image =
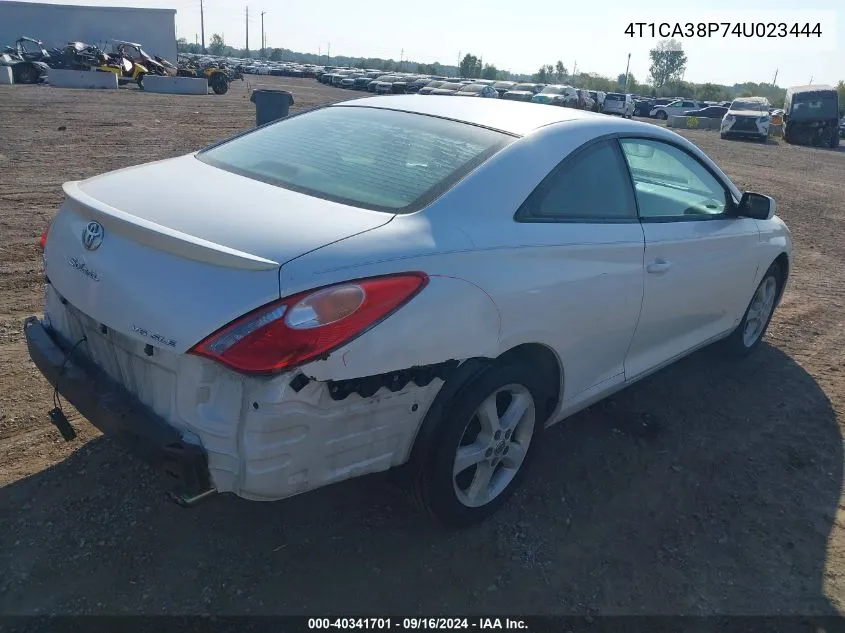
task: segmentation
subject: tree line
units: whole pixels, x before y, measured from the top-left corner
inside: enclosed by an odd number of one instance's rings
[[[769,83],[744,82],[730,86],[710,82],[698,83],[686,81],[684,77],[688,59],[677,40],[661,40],[649,54],[649,77],[642,84],[630,73],[623,72],[612,78],[589,72],[570,73],[561,60],[541,66],[534,74],[518,74],[500,68],[471,53],[464,54],[458,66],[437,63],[423,63],[407,60],[352,57],[299,52],[283,48],[271,48],[248,51],[227,46],[223,34],[214,33],[206,50],[213,55],[242,58],[267,59],[271,61],[286,61],[305,64],[328,65],[373,69],[388,72],[407,72],[431,75],[542,83],[564,83],[590,90],[609,92],[625,92],[654,97],[684,96],[709,101],[729,101],[736,97],[757,96],[766,97],[775,107],[783,104],[785,89]],[[178,38],[177,45],[179,52],[202,54],[202,45],[188,43],[185,38]],[[836,87],[839,94],[840,108],[845,109],[845,81],[839,81]]]

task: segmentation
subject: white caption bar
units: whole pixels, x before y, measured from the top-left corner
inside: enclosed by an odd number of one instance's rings
[[[758,10],[712,11],[666,6],[660,9],[629,9],[612,21],[616,30],[612,35],[612,41],[627,41],[652,45],[662,40],[673,39],[685,50],[724,52],[772,53],[807,52],[832,52],[837,50],[837,15],[836,11],[762,9]]]

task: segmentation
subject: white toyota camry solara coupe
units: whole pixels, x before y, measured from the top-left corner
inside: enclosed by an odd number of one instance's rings
[[[31,357],[61,397],[50,417],[65,429],[61,398],[71,402],[93,425],[126,441],[166,473],[176,499],[188,505],[220,491],[255,500],[278,500],[359,475],[391,469],[423,507],[448,524],[462,526],[483,520],[505,501],[540,446],[543,429],[703,346],[719,341],[724,350],[741,357],[760,343],[791,269],[791,240],[771,197],[739,190],[703,152],[682,137],[660,127],[571,109],[499,100],[396,95],[355,100],[302,113],[188,155],[64,184],[65,201],[42,238],[46,279],[44,318],[29,317],[24,326]]]

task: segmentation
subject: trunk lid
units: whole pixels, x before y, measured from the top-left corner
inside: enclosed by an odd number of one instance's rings
[[[45,251],[45,271],[55,290],[73,306],[106,327],[146,343],[180,353],[226,323],[280,296],[279,266],[310,251],[382,225],[394,218],[391,214],[354,208],[301,194],[233,174],[187,156],[122,170],[80,182],[65,183],[66,199],[50,228]]]

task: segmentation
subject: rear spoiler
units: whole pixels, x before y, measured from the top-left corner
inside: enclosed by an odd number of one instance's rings
[[[121,211],[85,193],[80,187],[80,181],[70,181],[63,184],[63,190],[69,202],[85,217],[99,221],[107,227],[119,234],[131,235],[134,241],[184,258],[229,268],[258,271],[279,268],[279,263],[202,239],[158,224]]]

